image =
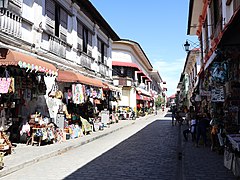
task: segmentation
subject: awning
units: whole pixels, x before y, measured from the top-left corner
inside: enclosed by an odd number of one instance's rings
[[[57,81],[62,82],[80,83],[82,84],[89,85],[97,87],[104,87],[103,83],[102,82],[102,81],[85,76],[79,73],[78,73],[71,71],[59,70],[58,73]]]
[[[206,63],[204,67],[204,70],[206,70],[213,61],[217,55],[214,51],[213,53]]]
[[[150,92],[147,91],[141,88],[137,87],[136,89],[137,93],[143,95],[151,97],[151,96]]]
[[[109,90],[114,91],[121,92],[121,89],[113,85],[107,83],[103,83],[104,87],[105,90]]]
[[[240,8],[238,8],[233,14],[231,17],[231,18],[224,27],[224,29],[222,31],[222,36],[219,42],[218,46],[221,48],[235,46],[239,46],[240,36],[239,37],[240,20]]]
[[[144,95],[142,95],[136,94],[136,99],[138,100],[151,101],[153,99]]]
[[[23,53],[7,49],[3,48],[0,48],[0,66],[18,66],[21,68],[22,68],[26,69],[30,71],[41,72],[51,75],[53,75],[57,76],[57,70],[55,66],[51,64],[41,60],[29,55],[27,55]]]
[[[128,67],[137,68],[139,71],[140,69],[137,65],[137,64],[130,62],[124,62],[116,61],[112,61],[112,66],[119,66]]]
[[[137,73],[145,75],[141,77],[143,77],[149,79],[146,81],[152,81],[151,78],[150,78],[141,70],[139,71],[137,71]]]

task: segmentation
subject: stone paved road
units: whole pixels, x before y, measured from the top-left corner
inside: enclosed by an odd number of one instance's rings
[[[3,179],[65,179],[112,179],[110,180],[119,179],[176,179],[177,166],[176,155],[177,141],[176,139],[177,131],[170,126],[170,121],[159,120],[153,119],[140,120],[133,125],[122,129],[105,137],[101,138],[75,149],[58,156],[45,160],[4,177]]]
[[[191,142],[182,142],[183,154],[183,161],[179,160],[178,151],[179,153],[179,144],[178,140],[179,128],[175,126],[171,127],[171,119],[168,117],[160,120],[160,115],[157,119],[156,116],[143,120],[136,121],[136,123],[99,139],[62,154],[37,163],[2,178],[7,180],[16,179],[46,179],[57,179],[108,180],[176,180],[209,180],[207,179],[216,180],[232,180],[237,179],[223,165],[223,157],[211,152],[209,148],[197,148],[193,146]]]
[[[153,179],[155,180],[164,179],[168,180],[172,179],[176,179],[177,167],[176,153],[177,145],[176,137],[177,133],[174,129],[169,126],[169,121],[159,121],[159,120],[152,123],[139,132],[96,159],[82,168],[79,169],[65,179],[74,179],[78,177],[84,177],[84,179],[97,179],[97,178],[109,180],[120,179],[129,179],[133,180],[146,179]],[[94,175],[88,176],[89,173]]]

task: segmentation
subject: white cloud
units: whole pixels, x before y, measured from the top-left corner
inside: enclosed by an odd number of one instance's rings
[[[154,60],[152,63],[153,68],[159,71],[160,75],[165,82],[166,80],[166,86],[168,90],[167,92],[167,96],[170,96],[176,93],[177,86],[180,79],[180,76],[182,72],[185,61],[184,57],[183,59],[178,59],[174,61]]]

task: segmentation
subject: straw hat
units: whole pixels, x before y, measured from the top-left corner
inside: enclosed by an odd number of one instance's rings
[[[57,92],[56,90],[55,98],[60,99],[64,98],[63,97],[63,93],[59,90]]]

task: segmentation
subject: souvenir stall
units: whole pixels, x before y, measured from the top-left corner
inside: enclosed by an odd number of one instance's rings
[[[148,112],[150,108],[152,104],[153,106],[152,102],[151,104],[152,98],[148,96],[143,94],[139,91],[137,91],[136,95],[137,107],[138,115],[140,116],[144,116],[147,112],[148,114]]]
[[[227,65],[228,69],[228,80],[225,84],[225,92],[226,98],[224,103],[225,111],[225,125],[226,133],[227,133],[225,146],[224,157],[224,163],[225,167],[232,171],[235,176],[240,177],[240,110],[239,112],[240,106],[240,83],[239,68],[240,64],[239,59],[239,54],[240,53],[236,52],[238,54],[232,53],[232,57],[226,58]]]
[[[15,51],[7,49],[0,48],[1,61],[0,62],[0,72],[1,76],[0,85],[0,101],[1,119],[0,117],[1,135],[0,142],[5,142],[0,144],[5,144],[22,142],[26,142],[28,137],[32,135],[32,128],[41,124],[47,123],[47,119],[49,118],[49,115],[44,95],[46,94],[47,90],[45,82],[44,77],[48,76],[54,78],[57,76],[57,71],[55,67],[50,64],[28,55]],[[35,114],[36,115],[42,118],[35,118]],[[6,140],[1,140],[3,136]],[[26,128],[28,125],[29,129]],[[6,139],[8,137],[9,141]]]
[[[109,122],[107,123],[113,123],[117,122],[117,113],[118,101],[121,100],[121,89],[110,84],[104,83],[103,84],[104,86],[103,91],[103,95],[106,100],[107,108],[107,112],[106,110],[102,111],[101,116],[103,116],[109,114]]]
[[[102,89],[103,85],[102,85],[101,81],[84,76],[76,72],[72,71],[64,70],[59,70],[59,75],[56,82],[59,90],[63,92],[63,101],[65,105],[66,103],[67,108],[68,116],[66,116],[67,122],[64,127],[64,132],[72,138],[76,138],[88,133],[94,130],[93,122],[91,121],[95,116],[96,112],[100,111],[99,106],[100,103],[103,99],[103,93]]]
[[[213,140],[211,148],[212,150],[216,150],[219,153],[224,153],[224,166],[229,169],[233,171],[234,175],[240,176],[240,155],[239,148],[240,144],[239,137],[239,108],[240,102],[238,93],[240,89],[239,83],[239,60],[232,60],[221,54],[215,58],[214,62],[210,64],[208,68],[205,70],[204,75],[203,83],[201,88],[202,90],[201,95],[205,97],[202,102],[204,102],[201,108],[208,109],[211,115],[212,119],[210,123],[211,127],[211,135]]]
[[[201,105],[197,108],[201,110],[199,111],[210,115],[211,117],[209,133],[209,139],[211,139],[211,150],[214,151],[219,152],[217,153],[222,154],[224,149],[223,138],[225,129],[224,128],[225,119],[224,118],[224,103],[226,99],[226,98],[224,90],[224,85],[227,79],[227,67],[226,63],[222,61],[221,57],[217,57],[214,62],[211,63],[204,71],[200,77],[200,85],[199,89],[200,99]]]

